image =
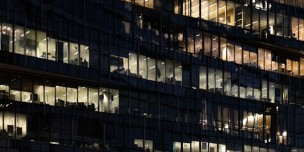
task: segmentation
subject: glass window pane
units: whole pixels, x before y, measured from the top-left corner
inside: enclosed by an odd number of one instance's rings
[[[304,25],[304,20],[302,19],[300,19],[299,22],[299,40],[303,41],[304,39],[304,34],[303,29],[304,31],[303,23]]]
[[[136,78],[137,74],[137,67],[138,69],[137,62],[137,54],[133,53],[129,53],[129,75],[131,76],[135,76]]]
[[[201,18],[207,20],[209,19],[209,14],[208,16],[209,8],[209,0],[201,0],[201,11],[200,9],[201,13]]]
[[[215,69],[209,68],[208,71],[208,90],[212,92],[216,91],[215,90]]]
[[[23,78],[22,81],[22,87],[21,91],[22,90],[21,94],[22,96],[21,98],[23,99],[20,99],[24,102],[29,102],[33,103],[34,101],[32,92],[33,92],[32,80],[27,78]]]
[[[51,38],[47,38],[47,42],[48,48],[46,55],[48,60],[52,60],[55,61],[55,60],[54,56],[55,57],[57,53],[56,48],[56,40]]]
[[[66,107],[73,106],[71,107],[76,106],[77,98],[77,89],[75,88],[67,87],[67,97],[66,106],[68,106]]]
[[[65,106],[66,98],[67,98],[66,95],[67,95],[66,92],[66,87],[62,86],[56,86],[56,101],[55,105],[58,106]]]
[[[249,63],[250,61],[250,66],[255,67],[257,67],[257,53],[255,52],[250,52]]]
[[[114,89],[100,88],[100,93],[99,97],[100,103],[100,111],[102,112],[115,113],[119,113],[119,94],[118,90]]]
[[[68,63],[69,59],[69,55],[68,57],[69,51],[69,47],[68,42],[62,41],[63,43],[63,61],[64,63]]]
[[[292,33],[292,38],[298,39],[299,37],[299,22],[298,18],[292,17],[291,25]]]
[[[215,83],[216,87],[215,92],[220,93],[222,94],[223,92],[223,75],[222,70],[216,70],[215,77],[216,81],[215,79]]]
[[[6,100],[10,99],[9,98],[9,84],[10,80],[9,75],[5,73],[1,73],[0,76],[0,89],[1,93],[0,96],[1,94],[1,99]]]
[[[217,0],[209,0],[209,13],[208,11],[209,15],[209,20],[214,21],[212,22],[217,22],[217,12],[218,14],[217,9],[218,9]]]
[[[58,60],[58,62],[63,63],[68,63],[68,42],[62,41],[57,40],[55,43],[56,43],[56,47],[55,45],[56,50],[56,54],[54,55],[48,54],[50,55],[48,55],[51,60]]]
[[[194,37],[195,33],[194,30],[189,29],[187,41],[188,41],[187,46],[188,46],[187,49],[189,53],[194,53],[195,51],[194,52],[195,45],[195,41],[194,43],[195,39],[195,35]]]
[[[45,94],[44,99],[45,97],[45,103],[51,105],[55,105],[55,86],[53,82],[46,80],[45,83],[45,89],[44,94],[45,92],[44,96]]]
[[[221,46],[220,53],[220,57],[222,60],[227,61],[227,54],[228,54],[227,50],[227,46],[226,42],[227,44],[226,38],[224,38],[220,37],[220,48]]]
[[[21,101],[21,76],[15,75],[13,75],[9,78],[11,79],[10,86],[10,99],[13,100],[17,101]]]
[[[275,84],[271,82],[269,82],[269,99],[271,102],[272,103],[276,102],[275,101]]]
[[[259,48],[258,51],[258,59],[259,57],[258,62],[258,66],[260,69],[264,69],[265,61],[265,53],[263,49]]]
[[[90,66],[89,65],[89,47],[84,45],[80,45],[80,65],[86,67]]]
[[[293,66],[292,71],[293,76],[297,76],[295,77],[299,76],[299,63],[300,62],[296,61],[291,62],[293,63],[292,68]]]
[[[304,75],[304,58],[300,58],[300,76],[303,77]]]
[[[38,58],[42,58],[47,59],[47,48],[46,41],[47,43],[46,38],[46,34],[45,32],[37,31],[37,46],[38,44],[37,51],[37,56]]]
[[[235,97],[236,97],[240,96],[237,94],[239,93],[238,88],[238,82],[239,80],[237,74],[233,73],[231,73],[231,85],[232,83],[231,88],[231,95]]]
[[[235,62],[238,64],[242,64],[242,47],[241,46],[235,45]]]
[[[213,35],[212,38],[212,56],[216,58],[220,57],[219,56],[219,52],[218,45],[219,45],[218,40],[219,42],[218,36]]]
[[[142,55],[139,55],[139,77],[142,78],[147,79],[147,60],[151,59],[150,58]]]
[[[268,94],[267,96],[268,92],[267,82],[268,81],[264,80],[262,82],[262,101],[269,102],[268,98]]]
[[[33,96],[32,96],[34,104],[35,103],[44,103],[44,85],[42,80],[34,80],[33,85]]]
[[[181,85],[182,83],[182,66],[181,62],[175,62],[175,84]]]
[[[78,86],[78,106],[87,106],[88,104],[88,88],[83,86]]]
[[[31,56],[37,57],[36,56],[36,33],[35,33],[36,31],[35,30],[27,29],[26,30],[25,37],[25,41],[26,55]]]
[[[91,110],[98,111],[98,89],[96,88],[97,89],[93,88],[89,88],[89,93],[88,108]]]
[[[1,49],[5,51],[14,52],[12,51],[13,39],[12,41],[13,37],[13,29],[11,24],[9,24],[3,23],[2,26],[2,34],[1,39],[2,37],[1,42]]]
[[[212,54],[211,49],[211,35],[207,33],[204,33],[204,54],[207,56],[211,56],[211,52]]]
[[[249,65],[249,51],[245,50],[243,50],[243,64],[245,65]]]
[[[15,38],[14,43],[15,41],[14,45],[14,49],[15,53],[20,54],[24,54],[25,42],[25,37],[24,28],[20,26],[15,26],[14,34]]]
[[[205,90],[207,89],[207,74],[206,67],[200,67],[200,83],[199,88]]]
[[[224,72],[224,79],[223,83],[224,87],[224,94],[230,96],[231,94],[231,76],[229,72]]]
[[[218,12],[218,22],[224,24],[226,24],[226,14],[227,16],[226,12],[227,14],[226,9],[226,1],[219,1],[219,9],[217,10]]]
[[[227,43],[227,61],[234,62],[234,61],[235,55],[234,57],[235,53],[235,49],[233,44]]]
[[[265,70],[271,71],[271,65],[272,59],[271,61],[272,55],[271,57],[271,52],[267,50],[265,50]]]
[[[69,60],[69,62],[70,64],[79,65],[79,58],[78,60],[79,56],[79,49],[78,44],[74,43],[69,43],[70,45]]]
[[[148,72],[148,80],[152,80],[155,81],[156,79],[156,71],[157,67],[156,69],[156,63],[155,59],[151,58],[150,57],[147,61],[148,66],[147,64]]]
[[[157,60],[157,67],[156,71],[157,81],[160,82],[165,82],[165,61],[159,60]]]
[[[167,60],[165,61],[166,69],[166,75],[165,82],[168,83],[174,83],[172,82],[173,78],[173,69],[174,71],[173,66],[173,61],[171,60]]]
[[[277,72],[278,72],[278,56],[273,54],[272,55],[271,59],[272,61],[271,60],[272,71]]]

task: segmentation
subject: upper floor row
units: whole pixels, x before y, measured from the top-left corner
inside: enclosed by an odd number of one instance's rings
[[[53,33],[57,32],[62,35],[70,35],[77,37],[81,37],[88,38],[88,28],[109,33],[120,33],[129,32],[132,38],[142,37],[137,28],[153,31],[149,34],[152,36],[154,31],[159,33],[153,41],[160,44],[162,35],[168,34],[181,34],[185,36],[188,32],[188,28],[193,28],[207,30],[223,30],[230,31],[229,35],[234,35],[261,40],[267,40],[276,44],[291,46],[303,51],[304,45],[300,42],[304,40],[302,30],[303,18],[303,8],[289,6],[281,4],[281,1],[266,0],[245,0],[235,1],[213,0],[176,0],[172,1],[160,0],[138,0],[110,1],[106,0],[102,1],[91,1],[87,2],[75,0],[59,1],[61,0],[46,1],[42,3],[36,2],[28,2],[28,5],[21,5],[23,2],[3,0],[0,13],[1,19],[20,24],[25,24],[41,28],[46,28]],[[303,4],[298,1],[287,1],[291,4],[294,3],[299,7]],[[141,6],[131,4],[126,2],[132,2]]]
[[[303,16],[295,14],[290,14],[291,10],[286,8],[275,1],[264,1],[260,0],[254,1],[243,1],[239,2],[219,0],[201,0],[171,1],[149,0],[145,1],[141,0],[134,0],[136,1],[127,0],[127,2],[131,2],[146,7],[155,9],[164,8],[164,10],[175,14],[186,16],[193,18],[201,19],[207,22],[200,26],[208,26],[213,25],[226,28],[226,30],[239,29],[238,34],[242,37],[246,37],[261,40],[261,39],[270,41],[278,44],[291,46],[297,48],[304,48],[296,41],[304,41],[303,31]],[[126,4],[126,8],[138,13],[136,17],[138,24],[143,23],[142,28],[155,29],[162,29],[162,32],[167,32],[168,29],[173,33],[183,33],[184,29],[182,28],[183,24],[189,24],[183,19],[179,19],[174,26],[170,26],[170,23],[166,24],[169,20],[165,19],[166,15],[161,15],[156,12],[149,12],[143,9],[138,9],[135,7],[130,7]],[[156,15],[160,17],[156,19],[151,18],[151,16],[157,16]],[[297,12],[303,11],[301,9],[296,11]]]

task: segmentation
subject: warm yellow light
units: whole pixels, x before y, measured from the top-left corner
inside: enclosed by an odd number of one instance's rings
[[[287,131],[284,131],[282,134],[283,137],[286,137],[287,135]]]

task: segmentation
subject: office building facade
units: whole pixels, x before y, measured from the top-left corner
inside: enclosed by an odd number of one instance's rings
[[[22,151],[44,152],[67,151],[147,151],[202,152],[281,152],[285,151],[304,152],[304,26],[304,1],[300,0],[124,0],[0,0],[0,93],[0,151]]]

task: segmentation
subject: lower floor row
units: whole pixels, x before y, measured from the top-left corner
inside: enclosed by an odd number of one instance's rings
[[[207,119],[198,124],[177,122],[166,120],[159,120],[151,118],[146,114],[138,116],[131,116],[127,114],[116,114],[95,112],[84,109],[75,109],[71,107],[55,107],[44,105],[36,105],[19,102],[13,102],[10,104],[1,104],[1,108],[6,110],[0,110],[0,138],[16,140],[23,144],[10,145],[13,147],[1,147],[0,141],[0,148],[8,148],[25,149],[29,151],[69,151],[64,148],[72,148],[88,149],[92,151],[152,151],[197,152],[239,152],[243,151],[262,152],[288,151],[297,152],[302,152],[304,149],[304,138],[300,124],[292,124],[292,121],[285,121],[274,114],[267,113],[263,114],[246,113],[246,117],[242,120],[233,120],[224,120],[227,116],[217,116],[219,121],[214,121],[207,115]],[[294,120],[291,115],[288,119]],[[239,124],[230,123],[230,121],[238,123]],[[222,114],[223,115],[230,115],[230,113]],[[287,122],[287,127],[283,125]],[[302,120],[296,120],[301,123]],[[241,115],[245,115],[243,111]],[[34,144],[34,146],[29,145]]]
[[[170,145],[162,146],[158,147],[150,140],[137,139],[125,141],[130,145],[121,146],[111,145],[117,143],[105,143],[81,144],[80,146],[74,145],[70,145],[62,144],[51,142],[44,142],[23,140],[15,139],[11,139],[3,137],[0,137],[0,151],[20,151],[49,152],[59,152],[63,151],[68,152],[98,152],[102,151],[109,152],[109,151],[114,152],[159,152],[163,151],[167,152],[171,151],[178,152],[284,152],[303,152],[304,149],[291,147],[286,147],[266,145],[256,145],[252,143],[239,143],[233,142],[222,144],[215,142],[208,142],[207,140],[201,141],[192,141],[187,143],[178,141],[179,142],[174,142]]]

